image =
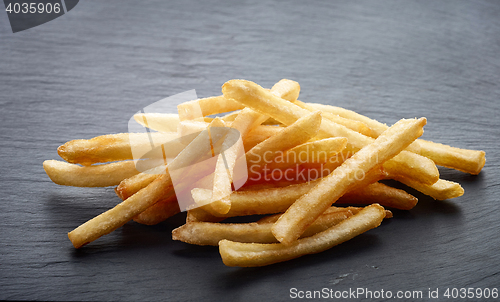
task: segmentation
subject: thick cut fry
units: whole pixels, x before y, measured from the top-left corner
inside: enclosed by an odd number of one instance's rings
[[[462,196],[464,194],[464,190],[460,184],[450,181],[441,179],[432,185],[427,185],[419,183],[419,182],[402,177],[396,178],[396,180],[406,185],[415,189],[420,192],[433,198],[437,200],[443,200],[450,199]]]
[[[202,116],[207,116],[211,115],[239,110],[245,107],[233,100],[228,99],[223,96],[217,96],[213,97],[204,98],[183,103],[179,104],[177,107],[179,115],[179,119],[182,121],[187,120],[191,120],[196,119]]]
[[[43,164],[44,170],[52,181],[57,184],[61,185],[81,187],[104,187],[117,185],[123,180],[139,173],[136,169],[133,161],[128,161],[84,167],[77,165],[55,160],[46,160]]]
[[[134,120],[138,123],[144,127],[161,132],[177,132],[177,127],[179,123],[179,118],[178,114],[160,113],[142,113],[134,115]]]
[[[475,175],[479,174],[485,164],[485,151],[471,150],[456,148],[445,145],[424,140],[418,139],[407,148],[407,150],[422,155],[431,159],[438,165],[458,170]],[[345,118],[362,122],[366,124],[371,128],[373,137],[377,137],[389,127],[387,125],[359,114],[353,111],[338,107],[328,105],[308,103],[315,109],[337,114]]]
[[[146,187],[113,208],[101,214],[81,225],[69,233],[68,236],[75,248],[79,248],[88,243],[92,242],[100,237],[109,233],[120,227],[137,215],[144,211],[163,197],[168,188],[170,184],[167,180],[169,174],[163,174]]]
[[[201,222],[190,222],[172,231],[172,236],[173,240],[177,240],[192,244],[201,245],[208,245],[217,246],[220,240],[226,239],[237,242],[258,243],[276,243],[277,241],[271,232],[272,222],[236,223],[223,223]],[[308,237],[323,231],[345,219],[352,216],[352,212],[347,210],[330,213],[326,213],[320,216],[304,233],[302,237]]]
[[[144,153],[151,149],[151,142],[154,141],[156,145],[169,143],[169,151],[173,154],[177,154],[186,146],[177,142],[178,133],[161,133],[155,132],[153,133],[125,133],[100,136],[87,140],[73,140],[66,143],[58,148],[58,154],[65,160],[70,163],[76,163],[84,165],[90,165],[96,163],[101,163],[133,159],[132,150],[144,150]]]
[[[302,108],[290,102],[276,96],[272,94],[253,82],[241,80],[231,80],[222,85],[223,95],[229,99],[233,99],[259,112],[264,113],[272,117],[286,125],[290,125],[302,116],[307,115],[310,111]],[[415,158],[417,155],[411,152],[404,151],[396,157],[390,160],[395,162],[393,166],[400,166],[398,173],[406,177],[414,179],[426,184],[432,184],[439,179],[439,172],[433,162],[423,157],[418,158],[419,161],[428,161],[417,165],[412,165],[411,170],[406,163],[407,158]],[[350,148],[360,149],[374,141],[374,139],[323,118],[320,127],[320,134],[323,138],[332,137],[347,137]]]
[[[149,225],[155,225],[180,212],[180,210],[175,194],[167,194],[168,197],[161,200],[149,207],[138,215],[133,218],[134,221],[142,224]],[[168,189],[173,191],[173,188]]]
[[[246,153],[246,158],[249,171],[254,174],[259,172],[265,165],[270,163],[278,151],[282,152],[304,143],[306,142],[316,135],[319,129],[322,118],[320,112],[314,112],[306,115],[290,125],[277,134],[264,141],[253,148]]]
[[[331,174],[324,178],[312,189],[308,193],[297,200],[276,223],[273,227],[273,233],[280,242],[289,244],[298,238],[307,227],[333,203],[357,184],[356,173],[362,172],[366,173],[376,166],[392,158],[417,138],[423,134],[423,127],[426,123],[426,118],[421,119],[401,120],[387,130],[371,144],[364,148],[347,160],[338,168],[334,170]]]
[[[300,239],[288,245],[280,243],[270,244],[244,243],[239,243],[226,240],[219,241],[219,251],[225,265],[230,266],[238,266],[245,267],[262,266],[293,259],[308,254],[319,253],[351,239],[371,229],[378,227],[386,215],[383,207],[379,205],[375,204],[366,207],[357,214],[350,217],[322,232],[316,234],[312,236]]]
[[[300,93],[300,86],[298,82],[286,79],[282,79],[274,85],[271,89],[271,93],[281,98],[292,102],[297,100]]]

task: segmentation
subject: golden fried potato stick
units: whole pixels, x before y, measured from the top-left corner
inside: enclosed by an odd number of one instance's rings
[[[407,147],[407,150],[422,155],[431,159],[438,165],[458,170],[464,172],[476,175],[480,173],[485,163],[485,152],[483,151],[455,148],[450,146],[419,139]],[[375,138],[388,128],[388,126],[375,120],[362,115],[350,110],[334,106],[311,103],[307,103],[316,110],[320,110],[336,114],[345,118],[362,122],[368,125],[372,131]]]
[[[303,108],[312,112],[316,111],[311,107],[307,104],[297,100],[300,90],[300,86],[298,82],[286,79],[283,79],[276,83],[271,90],[271,93],[281,98],[291,102]],[[338,124],[344,125],[346,127],[357,132],[361,133],[365,135],[370,135],[370,128],[362,122],[352,120],[341,117],[337,115],[322,111],[323,118],[326,118]]]
[[[341,213],[351,212],[352,214],[356,214],[364,208],[362,207],[356,207],[352,206],[344,207],[340,207],[332,206],[327,209],[320,217],[321,217],[327,214],[337,213]],[[280,214],[277,214],[266,216],[258,220],[257,223],[275,223],[283,213],[278,213]],[[385,218],[391,218],[393,217],[393,213],[389,210],[385,209],[386,214]]]
[[[378,182],[376,182],[358,190],[352,190],[343,195],[335,204],[358,204],[377,203],[387,207],[404,210],[409,210],[416,206],[418,199],[410,194],[403,190],[397,189]]]
[[[222,239],[219,243],[219,251],[225,265],[232,266],[250,267],[267,265],[292,259],[308,254],[319,253],[351,239],[363,233],[380,225],[386,214],[384,208],[377,204],[373,204],[365,208],[355,215],[350,217],[322,232],[316,234],[312,236],[300,239],[288,245],[280,243],[269,244],[247,243],[240,243]]]
[[[153,205],[161,199],[166,199],[175,194],[175,190],[171,190],[172,184],[172,180],[167,170],[166,174],[162,174],[147,186],[125,200],[113,208],[97,216],[76,228],[67,235],[76,249],[84,245],[95,240],[100,237],[109,233],[120,227]],[[179,154],[168,166],[168,169],[177,169],[188,165],[195,161],[199,158],[211,152],[211,148],[210,144],[206,144],[206,133],[201,133],[184,149]],[[211,124],[221,123],[220,119],[215,119]]]
[[[346,161],[329,175],[325,177],[312,189],[305,195],[300,198],[293,204],[287,210],[274,225],[272,230],[277,239],[282,243],[289,244],[298,239],[305,229],[330,206],[343,195],[357,185],[358,181],[356,173],[362,172],[365,174],[375,167],[395,156],[405,148],[412,142],[423,134],[423,126],[427,123],[425,118],[418,119],[400,120],[381,135],[371,144],[362,149]]]
[[[431,197],[436,200],[443,200],[450,199],[462,196],[464,194],[464,190],[459,183],[454,182],[446,180],[440,179],[432,185],[427,185],[419,183],[419,182],[402,177],[397,177],[396,180],[408,186],[413,188],[422,193]]]
[[[76,163],[86,165],[116,161],[128,160],[133,159],[132,148],[137,148],[134,150],[143,150],[147,151],[151,149],[151,137],[156,144],[163,144],[169,142],[169,154],[177,154],[186,146],[177,142],[178,133],[165,133],[154,132],[150,133],[126,133],[105,135],[86,140],[84,139],[70,141],[66,143],[58,148],[58,154],[65,160],[70,163]]]
[[[135,121],[144,127],[161,132],[177,132],[177,127],[180,121],[178,114],[164,113],[138,113],[133,116]]]
[[[159,223],[180,212],[180,210],[175,194],[167,194],[170,196],[162,199],[139,214],[133,218],[134,221],[142,224],[149,225],[154,225]],[[168,189],[173,191],[173,188]]]
[[[181,241],[192,244],[201,245],[208,245],[217,246],[220,240],[226,239],[237,242],[256,243],[277,243],[276,239],[271,232],[272,222],[236,223],[191,222],[177,228],[172,231],[172,239]],[[308,237],[323,231],[345,219],[353,215],[350,210],[344,210],[330,213],[326,213],[320,216],[304,233],[302,237]]]
[[[298,99],[300,92],[300,86],[298,82],[286,79],[283,79],[278,82],[271,88],[270,92],[276,96],[291,102],[295,101]]]
[[[115,189],[115,193],[123,200],[128,198],[137,192],[141,189],[144,188],[156,179],[160,174],[165,172],[165,165],[161,165],[156,167],[137,174],[121,181]]]
[[[249,131],[250,131],[258,126],[267,119],[267,116],[258,113],[249,108],[244,108],[232,123],[231,128],[237,130],[228,133],[222,144],[221,152],[218,156],[214,173],[213,174],[212,201],[210,205],[213,209],[219,213],[224,214],[228,212],[231,206],[229,196],[232,192],[233,170],[240,154],[244,154],[243,144],[236,143],[239,138],[234,136],[241,136],[241,139],[245,139]]]
[[[271,137],[254,147],[246,153],[246,157],[248,168],[250,173],[258,173],[266,164],[271,162],[278,152],[282,152],[304,143],[314,137],[318,132],[322,119],[320,111],[304,115],[304,117],[297,119],[297,121],[284,128],[277,134]]]
[[[292,103],[274,95],[253,82],[242,80],[231,80],[222,85],[222,92],[226,98],[235,100],[259,112],[264,113],[272,117],[286,125],[290,125],[302,116],[307,115],[310,111],[302,108]],[[389,161],[389,163],[394,162],[391,166],[397,169],[397,174],[399,174],[426,184],[434,184],[439,178],[439,172],[432,161],[424,157],[411,152],[404,151],[399,154]],[[374,141],[374,139],[349,129],[342,125],[337,124],[327,119],[323,118],[320,128],[320,133],[324,138],[331,137],[346,137],[348,140],[348,146],[355,149],[360,149]],[[416,161],[420,163],[417,166],[412,164]]]
[[[273,126],[264,126],[262,125],[254,129],[249,132],[246,138],[243,142],[245,150],[245,152],[247,152],[258,144],[260,143],[283,130],[283,127]]]
[[[123,180],[139,173],[136,169],[133,161],[127,161],[91,166],[81,166],[61,161],[53,160],[46,160],[43,164],[44,170],[52,181],[57,184],[61,185],[81,187],[104,187],[117,185]]]
[[[123,225],[137,215],[142,212],[162,198],[168,198],[165,193],[171,184],[167,180],[169,174],[163,174],[146,187],[111,209],[95,217],[68,233],[68,236],[75,248],[79,248],[86,244],[91,242],[104,235],[108,234]]]
[[[202,116],[207,116],[211,115],[239,110],[245,107],[239,103],[232,100],[228,99],[223,96],[217,96],[215,97],[209,97],[182,103],[177,106],[180,121],[198,119],[200,112],[200,108]]]

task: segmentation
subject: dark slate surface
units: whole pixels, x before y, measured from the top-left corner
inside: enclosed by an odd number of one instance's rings
[[[499,235],[499,185],[500,33],[500,1],[323,1],[242,2],[222,1],[81,1],[70,13],[38,27],[12,34],[6,13],[0,11],[0,144],[1,148],[0,241],[0,300],[97,300],[101,301],[208,300],[287,300],[292,286],[302,290],[365,288],[372,290],[422,290],[426,301],[428,289],[439,288],[441,297],[447,287],[499,287],[500,274]],[[464,196],[450,201],[436,202],[410,190],[421,200],[416,208],[408,212],[396,211],[394,218],[380,227],[326,252],[263,268],[244,269],[224,267],[216,248],[191,246],[170,240],[170,230],[182,223],[182,215],[154,227],[130,223],[80,250],[74,250],[65,233],[119,202],[111,188],[93,189],[63,187],[52,184],[42,169],[42,160],[58,158],[56,148],[68,140],[127,131],[128,118],[141,108],[164,97],[193,89],[202,97],[219,94],[221,85],[231,78],[245,78],[269,87],[282,78],[294,79],[302,85],[301,100],[334,104],[354,110],[387,123],[393,123],[400,118],[427,116],[428,122],[424,138],[464,148],[481,149],[487,151],[487,164],[479,177],[441,168],[442,178],[460,182],[467,192]]]

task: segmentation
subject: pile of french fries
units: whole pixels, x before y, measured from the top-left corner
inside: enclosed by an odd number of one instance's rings
[[[427,122],[425,118],[400,120],[391,127],[349,110],[332,106],[298,101],[300,87],[297,82],[284,79],[268,89],[246,80],[231,80],[222,85],[222,95],[178,104],[178,114],[144,113],[134,116],[135,120],[148,129],[148,133],[127,133],[106,135],[86,140],[73,140],[59,147],[57,152],[65,161],[47,160],[42,164],[51,181],[61,185],[88,187],[116,186],[115,192],[123,200],[113,208],[82,224],[67,235],[77,249],[118,228],[131,220],[148,225],[157,224],[180,212],[179,194],[188,194],[195,201],[187,209],[186,223],[172,231],[173,239],[192,244],[218,246],[224,264],[231,266],[263,266],[326,250],[380,225],[383,219],[392,217],[392,212],[384,208],[411,210],[417,203],[418,199],[402,190],[383,184],[379,180],[394,179],[437,200],[451,199],[463,195],[464,191],[460,184],[440,178],[437,165],[477,175],[485,165],[485,152],[461,149],[419,139]],[[135,148],[149,148],[152,135],[158,141],[168,143],[168,148],[163,148],[173,160],[139,171],[131,150]],[[174,171],[209,157],[215,157],[215,168],[210,171],[186,171],[182,176],[199,188],[188,189],[173,185]],[[225,223],[226,217],[262,215],[249,223]],[[244,181],[234,170],[241,160],[247,164]],[[243,144],[233,144],[239,138]],[[352,204],[366,206],[353,208]]]

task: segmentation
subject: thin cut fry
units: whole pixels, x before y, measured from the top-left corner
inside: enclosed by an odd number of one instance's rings
[[[230,266],[238,266],[245,267],[262,266],[293,259],[308,254],[319,253],[351,239],[371,229],[378,227],[381,223],[385,216],[384,208],[379,205],[375,204],[366,207],[357,214],[350,217],[324,231],[312,236],[300,239],[288,245],[280,243],[270,244],[244,243],[233,242],[228,240],[221,240],[219,243],[219,251],[225,265]]]
[[[69,233],[68,236],[75,248],[79,248],[88,243],[92,242],[100,237],[109,233],[120,227],[158,201],[160,198],[165,197],[164,192],[169,188],[169,182],[165,181],[169,174],[163,174],[146,187],[113,208],[101,214],[81,225]]]
[[[138,123],[144,127],[161,132],[177,132],[177,127],[179,123],[179,118],[178,114],[158,113],[142,113],[134,115],[134,120]]]
[[[46,160],[43,164],[44,169],[47,174],[54,183],[61,185],[81,187],[104,187],[117,185],[123,180],[139,173],[136,169],[133,161],[128,161],[84,167],[77,165],[55,160]]]
[[[177,107],[179,115],[179,119],[182,121],[187,120],[191,120],[201,117],[197,115],[200,114],[203,116],[206,116],[238,110],[245,108],[240,104],[232,100],[228,99],[223,96],[218,96],[214,97],[203,98],[179,104]]]
[[[310,191],[295,202],[276,223],[273,227],[273,233],[279,241],[288,244],[297,239],[307,227],[333,203],[355,186],[357,181],[356,174],[361,172],[366,173],[374,167],[390,159],[407,147],[410,143],[423,134],[423,127],[426,123],[426,118],[421,119],[401,120],[387,130],[371,144],[364,148],[347,160],[338,168],[334,170],[331,174],[324,178]]]
[[[450,181],[441,179],[432,185],[427,185],[419,183],[419,182],[402,177],[400,177],[395,179],[408,186],[413,188],[422,193],[432,197],[437,200],[443,200],[450,199],[462,196],[464,194],[464,190],[460,184]]]
[[[153,205],[149,207],[138,215],[133,218],[134,221],[142,224],[149,225],[154,225],[159,223],[180,212],[180,210],[175,194],[169,194],[170,196],[159,201]],[[173,188],[168,189],[173,191]]]

